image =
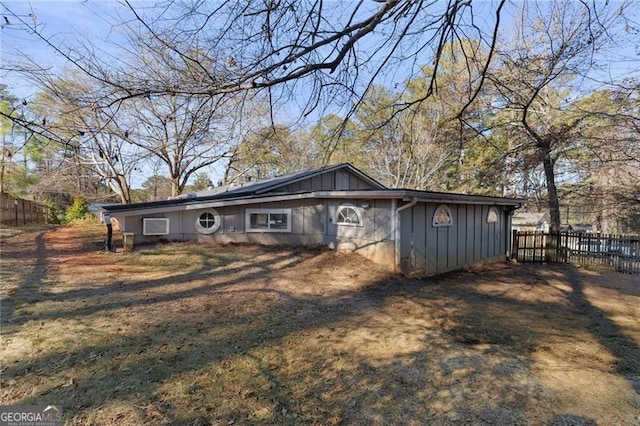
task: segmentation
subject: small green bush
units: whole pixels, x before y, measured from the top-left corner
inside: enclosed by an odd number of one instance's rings
[[[71,224],[78,220],[83,219],[89,212],[89,202],[85,199],[81,197],[78,197],[74,199],[73,205],[66,210],[65,217],[65,221],[67,224]]]

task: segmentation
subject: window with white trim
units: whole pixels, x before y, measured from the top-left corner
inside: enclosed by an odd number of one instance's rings
[[[439,227],[452,226],[452,214],[450,208],[446,205],[440,205],[435,210],[432,223],[433,227]]]
[[[498,221],[498,212],[496,208],[494,207],[490,207],[489,210],[487,217],[487,223],[497,223]]]
[[[291,232],[291,209],[246,209],[246,232]]]
[[[335,222],[337,225],[356,226],[362,226],[363,222],[361,213],[357,207],[352,205],[340,205],[337,210]]]
[[[220,215],[215,209],[211,209],[200,214],[196,221],[195,226],[196,230],[200,233],[205,234],[211,234],[215,232],[220,228],[221,222]]]

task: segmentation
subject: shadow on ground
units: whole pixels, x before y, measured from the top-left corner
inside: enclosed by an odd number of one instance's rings
[[[640,411],[638,385],[640,352],[637,333],[633,338],[585,295],[586,284],[578,271],[571,267],[552,268],[550,273],[504,264],[487,269],[422,280],[407,279],[387,274],[361,258],[330,252],[284,248],[206,247],[194,254],[194,268],[153,279],[112,280],[101,285],[87,283],[44,292],[46,302],[28,295],[42,283],[48,260],[40,233],[31,252],[35,265],[6,300],[7,324],[12,339],[39,338],[33,327],[42,323],[68,337],[64,345],[38,347],[35,354],[23,357],[4,354],[2,400],[15,404],[62,404],[68,424],[413,424],[594,424],[598,421],[633,421],[635,407]],[[583,406],[569,408],[564,393],[538,377],[540,360],[562,358],[574,368],[596,370],[598,378],[616,378],[617,385],[631,389],[602,414]],[[569,359],[563,349],[566,343],[592,345],[600,359]],[[12,315],[24,303],[44,304],[28,318]],[[123,257],[110,256],[104,262],[115,266]],[[64,285],[64,272],[55,278]]]
[[[34,304],[45,300],[45,296],[41,293],[48,266],[47,253],[44,240],[46,232],[40,231],[33,234],[34,241],[29,241],[13,244],[10,251],[3,247],[1,275],[2,281],[9,290],[3,293],[0,303],[0,327],[2,327],[2,334],[6,335],[7,327],[12,326],[14,322],[21,323],[28,319],[20,315],[16,314],[16,310],[25,305]],[[10,264],[6,258],[16,260]]]

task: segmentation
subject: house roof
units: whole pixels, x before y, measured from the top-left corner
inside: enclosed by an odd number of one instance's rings
[[[171,199],[104,207],[110,212],[136,210],[143,210],[149,208],[154,208],[164,206],[173,206],[190,204],[196,202],[231,199],[241,197],[249,197],[265,193],[271,191],[276,191],[280,188],[288,185],[326,173],[342,169],[347,170],[367,182],[374,187],[381,189],[386,189],[386,187],[372,178],[365,174],[348,163],[343,163],[336,165],[323,167],[305,171],[295,172],[254,182],[249,182],[237,185],[228,185],[183,195]]]
[[[166,211],[187,210],[217,207],[228,205],[241,205],[262,202],[268,202],[307,198],[393,199],[410,200],[415,198],[419,201],[447,203],[490,204],[509,206],[516,208],[523,204],[523,200],[497,197],[400,189],[390,189],[371,178],[348,163],[294,173],[237,186],[218,187],[212,190],[202,191],[174,199],[124,205],[106,206],[105,210],[111,213],[139,212],[147,214],[152,214]],[[292,192],[287,191],[277,192],[278,189],[302,180],[341,169],[349,171],[370,184],[375,189],[357,190],[302,191]]]
[[[386,187],[348,163],[343,163],[336,165],[323,167],[311,170],[295,172],[254,182],[249,182],[239,185],[229,185],[215,188],[194,193],[197,198],[212,196],[217,194],[224,193],[228,196],[249,195],[253,194],[255,195],[276,190],[281,187],[320,175],[329,172],[342,169],[348,170],[373,186],[380,189],[386,189]]]
[[[545,222],[550,222],[548,213],[532,212],[518,212],[513,215],[512,220],[512,224],[517,225],[539,225]]]

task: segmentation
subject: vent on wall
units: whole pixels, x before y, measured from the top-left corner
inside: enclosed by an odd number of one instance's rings
[[[143,235],[165,235],[169,234],[169,218],[143,218]]]

